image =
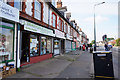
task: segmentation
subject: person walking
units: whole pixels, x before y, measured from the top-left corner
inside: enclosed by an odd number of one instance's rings
[[[86,51],[88,51],[88,44],[86,44]]]
[[[82,46],[83,51],[85,51],[85,44],[83,44],[83,48]]]

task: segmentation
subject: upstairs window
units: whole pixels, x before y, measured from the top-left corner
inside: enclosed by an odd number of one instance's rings
[[[56,19],[57,21],[57,16],[54,14],[52,14],[53,18],[53,21],[52,26],[55,27],[56,27],[56,23],[57,25],[56,21],[57,23]]]
[[[70,35],[73,36],[73,29],[71,27]]]
[[[60,30],[64,31],[64,22],[62,21],[61,25],[62,29]]]
[[[64,31],[64,24],[62,20],[61,19],[60,17],[59,19],[59,25],[58,29],[61,29],[59,30]]]
[[[70,36],[70,26],[68,26],[68,33]]]
[[[10,5],[10,1],[8,0],[0,0],[1,1],[9,5]]]
[[[61,29],[61,20],[59,18],[59,24],[58,29]]]
[[[64,32],[67,33],[67,24],[65,24],[64,28]]]
[[[41,3],[37,0],[35,0],[34,5],[34,17],[39,20],[41,20]]]
[[[20,0],[14,0],[14,7],[21,11],[22,9],[22,1]]]

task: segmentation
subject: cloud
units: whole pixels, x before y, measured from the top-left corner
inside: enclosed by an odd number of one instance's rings
[[[97,24],[99,24],[105,21],[108,21],[109,19],[107,17],[97,16],[95,18]],[[89,17],[85,19],[82,21],[88,23],[93,24],[94,20],[94,17]]]
[[[103,1],[100,0],[100,1],[91,0],[93,1],[89,0],[62,0],[63,2],[63,6],[67,6],[68,7],[68,11],[71,12],[72,12],[73,16],[75,14],[79,14],[83,15],[88,14],[93,14],[94,10],[93,12],[94,8],[94,5],[99,3]],[[110,1],[106,0],[105,4],[100,5],[96,6],[96,13],[107,15],[118,15],[118,4],[117,0],[111,1],[113,0]]]

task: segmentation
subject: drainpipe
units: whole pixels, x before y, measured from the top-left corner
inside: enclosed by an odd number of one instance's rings
[[[49,4],[48,11],[48,26],[50,29],[50,6]]]
[[[15,26],[16,24],[15,28],[16,26],[16,71],[18,71],[17,68],[17,63],[18,59],[17,61],[18,51],[18,24],[16,22]]]

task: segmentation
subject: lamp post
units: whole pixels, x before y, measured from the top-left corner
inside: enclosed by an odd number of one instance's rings
[[[95,17],[95,7],[98,5],[106,3],[104,2],[100,2],[102,3],[95,4],[94,7],[94,42],[95,40],[94,45],[94,51],[96,51],[96,30]]]

